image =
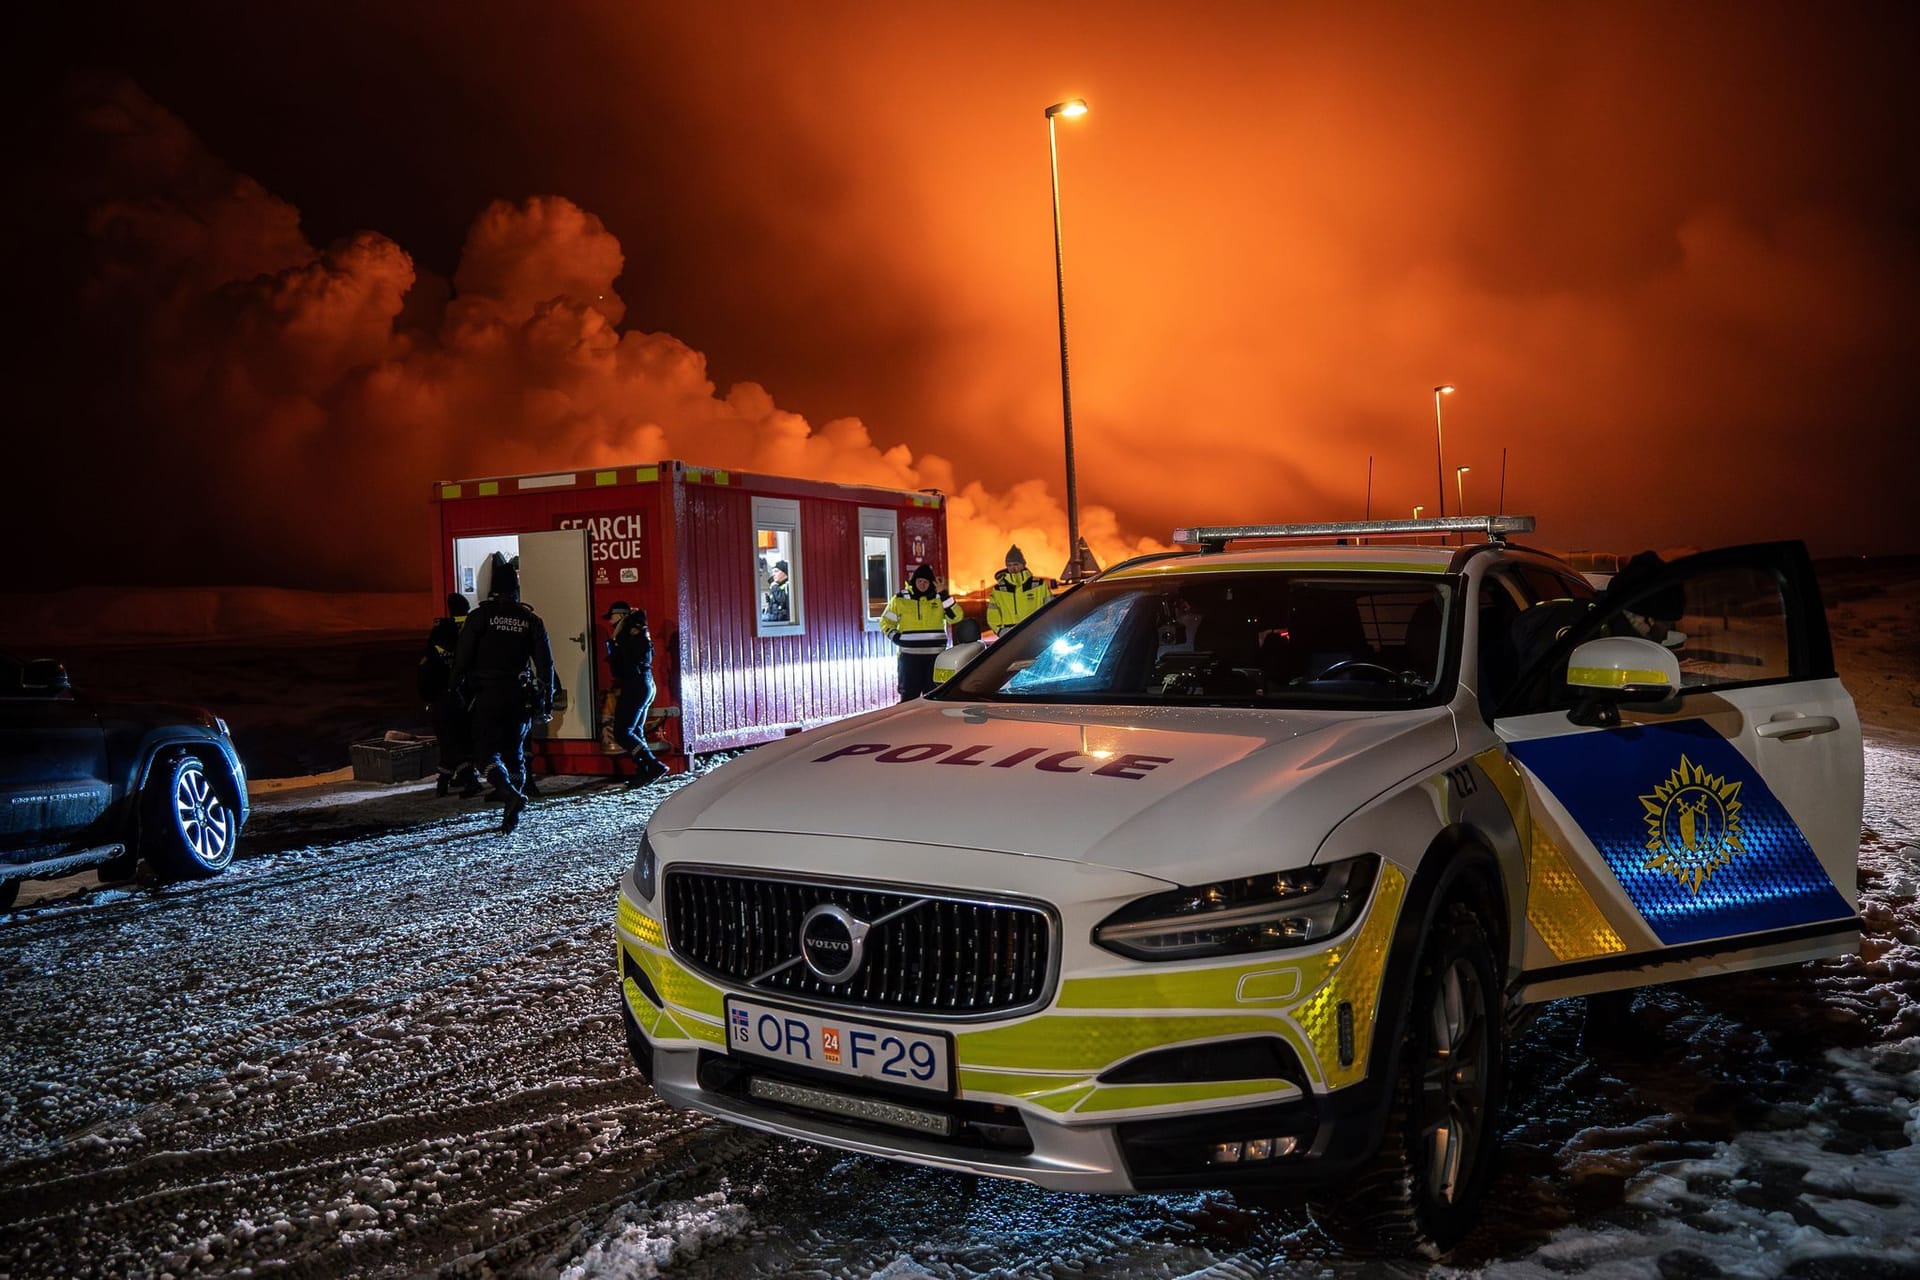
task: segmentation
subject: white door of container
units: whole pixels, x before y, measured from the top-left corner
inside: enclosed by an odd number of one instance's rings
[[[549,636],[559,690],[552,719],[546,726],[534,725],[534,735],[551,739],[590,739],[596,737],[594,679],[596,665],[592,649],[595,639],[591,618],[588,537],[585,530],[569,529],[549,532],[519,534],[521,596],[544,620]]]

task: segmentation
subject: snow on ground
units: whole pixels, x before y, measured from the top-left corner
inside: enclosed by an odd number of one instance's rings
[[[0,922],[0,1012],[10,1030],[0,1076],[0,1276],[399,1275],[586,1277],[881,1276],[887,1277],[1417,1275],[1422,1268],[1342,1258],[1299,1215],[1244,1209],[1222,1194],[1080,1197],[890,1164],[768,1138],[663,1108],[627,1064],[615,1001],[610,894],[655,797],[585,784],[537,805],[516,837],[497,837],[491,811],[408,788],[285,793],[263,803],[241,861],[222,879],[190,886],[89,888]],[[1504,1166],[1484,1229],[1434,1273],[1451,1276],[1920,1276],[1920,747],[1920,741],[1888,737],[1871,743],[1862,900],[1870,937],[1861,957],[1647,992],[1638,1009],[1657,1046],[1648,1057],[1580,1052],[1577,1005],[1552,1004],[1517,1044]]]
[[[1297,1214],[1247,1210],[1225,1195],[1072,1196],[860,1158],[762,1136],[664,1108],[627,1063],[616,1004],[611,892],[658,794],[579,783],[536,805],[514,838],[493,833],[497,809],[434,798],[428,788],[341,787],[265,797],[228,874],[198,885],[83,887],[0,920],[0,1277],[168,1275],[658,1277],[1205,1277],[1422,1275],[1424,1268],[1341,1257]],[[1920,738],[1880,734],[1869,743],[1867,821],[1861,856],[1866,943],[1859,957],[1648,991],[1637,1005],[1649,1050],[1583,1054],[1577,1004],[1551,1004],[1516,1044],[1505,1160],[1483,1227],[1434,1275],[1920,1277]]]

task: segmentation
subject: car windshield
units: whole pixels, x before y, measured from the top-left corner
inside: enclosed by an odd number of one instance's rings
[[[1250,706],[1402,706],[1432,699],[1449,673],[1445,643],[1453,594],[1451,582],[1436,576],[1363,572],[1346,575],[1266,571],[1169,573],[1095,581],[1073,592],[993,645],[979,663],[942,689],[941,697],[1003,701]]]

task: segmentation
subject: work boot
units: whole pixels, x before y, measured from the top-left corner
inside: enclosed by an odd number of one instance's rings
[[[435,792],[437,797],[444,798],[448,796],[450,788],[451,774],[445,769],[437,771],[436,787]]]
[[[536,798],[542,798],[544,794],[537,784],[534,776],[529,773],[526,777],[524,784],[521,789],[523,795],[529,799]]]
[[[486,776],[502,799],[504,808],[501,834],[511,833],[518,824],[519,818],[526,805],[526,799],[513,785],[510,777],[503,766],[496,764],[489,767]]]
[[[461,770],[465,780],[458,796],[463,799],[471,799],[482,794],[484,786],[477,771],[470,765]]]
[[[667,767],[651,756],[642,758],[635,756],[636,775],[629,779],[626,785],[629,790],[644,788],[668,773]]]

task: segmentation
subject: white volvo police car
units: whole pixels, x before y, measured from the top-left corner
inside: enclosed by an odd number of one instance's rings
[[[623,1007],[633,1056],[664,1099],[749,1126],[858,1152],[1087,1192],[1209,1187],[1304,1198],[1337,1239],[1432,1254],[1464,1234],[1489,1178],[1508,1035],[1543,1000],[1828,956],[1856,947],[1855,870],[1863,788],[1859,722],[1839,681],[1809,560],[1798,542],[1725,549],[1624,576],[1603,596],[1559,560],[1507,543],[1530,517],[1180,531],[1199,550],[1128,562],[1063,595],[924,699],[760,747],[664,802],[618,892]],[[1434,546],[1432,535],[1469,531],[1480,545]]]

